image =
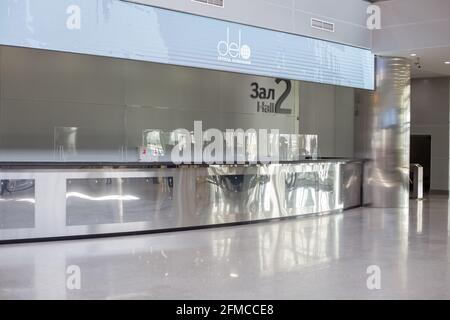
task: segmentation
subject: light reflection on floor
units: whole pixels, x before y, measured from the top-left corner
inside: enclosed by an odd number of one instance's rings
[[[10,245],[0,245],[0,299],[89,299],[299,299],[322,298],[403,299],[450,298],[449,202],[446,197],[436,197],[419,203],[412,200],[410,210],[380,209],[367,208],[351,210],[337,215],[305,218],[222,228],[128,237]],[[366,285],[367,269],[371,264],[381,267],[381,290],[369,290]],[[68,290],[66,268],[71,265],[79,266],[81,271],[81,290]]]

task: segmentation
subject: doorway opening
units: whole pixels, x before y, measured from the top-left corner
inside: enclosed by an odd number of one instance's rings
[[[431,181],[431,135],[411,135],[410,140],[410,162],[411,164],[415,163],[420,164],[423,168],[423,193],[430,193]]]

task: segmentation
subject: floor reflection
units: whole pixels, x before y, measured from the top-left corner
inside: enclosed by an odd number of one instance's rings
[[[430,200],[411,201],[410,210],[363,208],[327,216],[314,216],[240,226],[130,237],[0,246],[0,299],[17,298],[88,298],[111,299],[145,298],[156,299],[207,299],[246,299],[371,298],[450,298],[450,285],[448,231],[450,209],[448,199],[436,196]],[[382,290],[371,291],[366,288],[367,268],[370,264],[380,266],[382,273]],[[81,290],[66,289],[66,267],[77,264],[81,269]]]

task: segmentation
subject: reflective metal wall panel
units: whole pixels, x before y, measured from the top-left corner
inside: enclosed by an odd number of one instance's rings
[[[129,232],[152,231],[216,225],[227,223],[245,222],[337,211],[352,206],[357,201],[346,193],[358,189],[357,185],[361,178],[361,171],[351,166],[358,166],[354,161],[336,160],[325,161],[317,160],[306,160],[298,162],[275,164],[196,166],[188,165],[172,168],[110,169],[27,169],[12,171],[6,170],[0,171],[2,183],[2,193],[0,197],[0,241],[109,234]]]
[[[318,172],[286,172],[285,187],[285,194],[286,208],[298,212],[309,213],[317,212],[318,209],[317,200]]]
[[[356,93],[356,102],[357,116],[355,124],[355,156],[372,160],[366,163],[372,167],[364,171],[370,174],[365,180],[364,191],[365,197],[374,207],[407,207],[409,203],[409,167],[410,121],[410,67],[408,59],[391,57],[377,57],[377,86],[374,92],[361,90]]]
[[[362,181],[363,167],[361,162],[357,162],[351,163],[351,162],[344,165],[343,172],[343,184],[342,184],[345,208],[357,207],[362,205]]]
[[[324,164],[318,172],[318,183],[317,187],[318,201],[318,212],[324,212],[332,210],[335,210],[339,208],[343,208],[343,205],[341,193],[342,192],[341,187],[342,178],[341,175],[340,166],[336,166],[332,164]]]
[[[293,214],[300,214],[317,213],[342,209],[344,206],[343,202],[342,175],[341,167],[346,164],[338,165],[331,163],[327,164],[323,164],[311,167],[301,172],[287,172],[285,176],[285,198],[287,211]],[[301,171],[302,169],[299,168],[294,171]]]
[[[196,214],[200,216],[207,216],[214,215],[216,219],[222,220],[224,222],[233,222],[247,220],[252,220],[252,217],[257,217],[259,213],[271,212],[273,208],[273,204],[271,204],[267,193],[271,191],[271,178],[266,175],[227,175],[198,177],[196,180]],[[268,198],[268,202],[264,201]]]
[[[68,226],[79,225],[87,225],[134,222],[151,222],[156,226],[165,224],[161,222],[173,219],[175,214],[173,203],[173,178],[161,178],[154,177],[150,178],[119,178],[85,179],[67,179],[66,204],[66,223]]]
[[[0,229],[9,229],[32,228],[35,226],[35,185],[34,180],[23,179],[17,180],[2,179],[0,182]]]

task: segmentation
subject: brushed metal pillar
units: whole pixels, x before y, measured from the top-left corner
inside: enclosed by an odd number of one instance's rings
[[[389,208],[404,208],[409,206],[409,161],[410,139],[410,67],[407,59],[392,57],[377,57],[376,76],[376,91],[357,90],[356,97],[355,146],[356,156],[369,159],[365,172],[364,187],[364,202],[374,207]]]

